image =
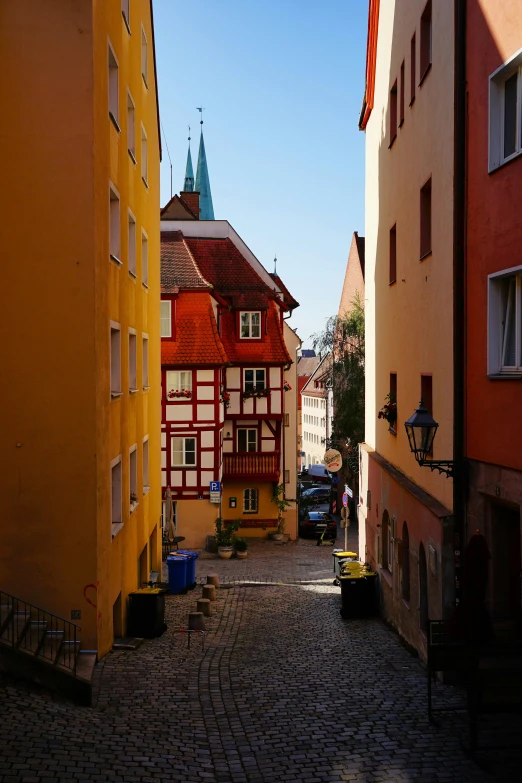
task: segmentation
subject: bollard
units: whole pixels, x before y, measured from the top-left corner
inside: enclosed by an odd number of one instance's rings
[[[217,588],[219,588],[219,578],[218,574],[210,574],[208,575],[207,576],[207,584],[209,585],[213,585]]]
[[[212,613],[211,606],[211,602],[208,598],[197,599],[197,611],[202,613],[204,617],[210,617]]]
[[[202,596],[204,599],[208,599],[211,601],[215,601],[216,599],[216,589],[214,585],[204,585],[203,587],[203,591]]]
[[[189,613],[189,630],[198,631],[204,631],[206,630],[203,612],[199,611]]]

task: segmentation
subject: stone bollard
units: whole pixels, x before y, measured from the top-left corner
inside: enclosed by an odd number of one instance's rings
[[[197,611],[202,613],[206,617],[210,617],[212,613],[211,606],[211,601],[207,598],[197,599]]]
[[[189,613],[189,630],[205,631],[206,630],[203,612],[198,611]]]
[[[213,585],[217,588],[219,588],[219,578],[218,574],[210,574],[208,575],[207,576],[207,584],[209,585]]]
[[[215,601],[216,599],[216,589],[214,585],[205,585],[204,584],[203,589],[202,597],[211,601]]]

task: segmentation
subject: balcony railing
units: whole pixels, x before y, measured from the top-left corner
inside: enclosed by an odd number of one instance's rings
[[[277,481],[280,473],[280,452],[250,452],[248,453],[225,454],[223,468],[224,478],[257,479],[271,481]]]

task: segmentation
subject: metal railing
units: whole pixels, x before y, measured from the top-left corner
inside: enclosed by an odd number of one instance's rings
[[[224,454],[223,468],[224,476],[242,476],[246,477],[263,476],[277,477],[279,475],[280,463],[280,456],[279,452],[251,452],[247,453]]]
[[[76,674],[78,652],[80,644],[78,633],[82,627],[0,590],[0,643],[33,655],[38,658],[47,660]]]

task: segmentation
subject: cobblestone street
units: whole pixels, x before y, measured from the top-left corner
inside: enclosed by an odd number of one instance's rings
[[[277,781],[292,783],[388,782],[409,781],[461,783],[510,780],[508,773],[487,774],[465,757],[460,744],[467,739],[465,716],[452,714],[439,729],[428,724],[426,705],[426,676],[421,664],[400,644],[396,635],[378,619],[345,621],[340,618],[340,590],[333,585],[331,548],[318,548],[312,540],[288,544],[254,543],[246,560],[223,561],[203,555],[198,561],[198,578],[218,572],[222,585],[208,625],[205,650],[200,637],[194,638],[189,649],[186,635],[178,632],[201,593],[199,586],[186,596],[167,596],[167,632],[160,638],[144,642],[137,651],[113,651],[96,667],[95,708],[87,709],[13,681],[0,680],[1,782],[54,780],[103,781],[155,781],[257,783]],[[436,686],[437,706],[460,703],[461,695],[447,686]]]

